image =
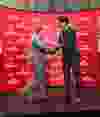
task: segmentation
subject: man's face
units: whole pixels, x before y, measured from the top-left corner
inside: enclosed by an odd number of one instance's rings
[[[62,31],[64,28],[65,23],[62,23],[58,20],[56,20],[56,30],[58,31]]]
[[[59,20],[56,20],[56,26],[57,28],[61,27],[61,24]]]
[[[66,23],[64,22],[65,23],[61,23],[63,30],[64,28]]]

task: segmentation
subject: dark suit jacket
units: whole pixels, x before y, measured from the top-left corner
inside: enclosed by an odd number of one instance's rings
[[[62,32],[63,34],[64,39],[63,37],[64,40],[62,41],[60,36],[59,38],[59,43],[64,43],[63,51],[64,53],[64,62],[67,64],[72,64],[72,60],[73,54],[75,54],[76,47],[74,46],[76,46],[75,42],[76,38],[76,32],[69,27],[69,29],[67,30]]]

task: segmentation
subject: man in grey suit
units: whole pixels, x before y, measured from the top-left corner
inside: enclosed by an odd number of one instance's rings
[[[32,48],[30,49],[26,49],[26,53],[28,57],[27,61],[29,60],[30,62],[30,59],[35,69],[35,78],[32,82],[32,83],[33,84],[29,83],[28,82],[28,86],[26,86],[26,88],[27,90],[29,86],[30,88],[30,84],[32,85],[32,96],[28,95],[28,91],[29,92],[28,90],[26,94],[28,96],[31,101],[32,99],[36,101],[37,100],[39,101],[40,99],[44,99],[43,100],[48,98],[48,83],[46,78],[46,74],[45,70],[48,58],[47,54],[46,53],[46,49],[48,49],[48,46],[47,45],[42,38],[43,38],[40,34],[41,29],[40,24],[35,24],[35,29],[33,33],[32,34]]]

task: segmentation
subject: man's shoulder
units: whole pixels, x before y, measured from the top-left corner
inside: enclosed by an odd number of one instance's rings
[[[34,32],[33,31],[32,36],[36,36],[36,33]]]
[[[65,27],[64,32],[77,32],[75,30],[70,27],[69,27],[66,29]]]

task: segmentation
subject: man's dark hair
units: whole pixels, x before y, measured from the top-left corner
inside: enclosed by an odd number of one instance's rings
[[[67,16],[66,17],[64,16],[58,16],[57,19],[59,21],[62,23],[66,22],[64,23],[69,24],[69,20]]]

